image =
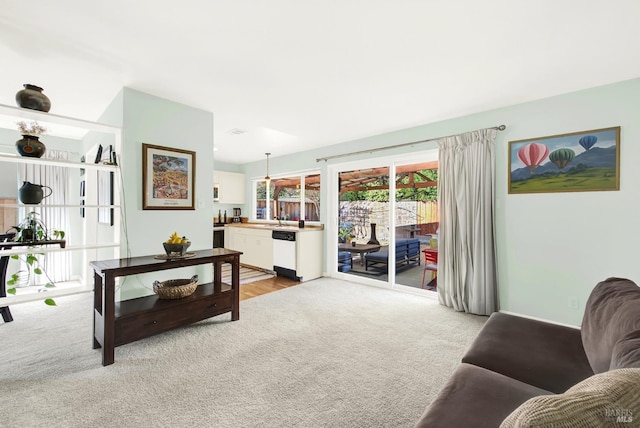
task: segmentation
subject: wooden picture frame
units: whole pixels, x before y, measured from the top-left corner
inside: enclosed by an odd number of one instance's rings
[[[143,172],[142,182],[143,188],[143,210],[195,210],[195,178],[196,152],[147,144],[142,144]]]
[[[605,128],[509,142],[509,165],[508,194],[570,192],[599,191],[620,190],[620,126]]]

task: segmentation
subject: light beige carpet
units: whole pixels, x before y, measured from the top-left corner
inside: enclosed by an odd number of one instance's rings
[[[101,367],[100,351],[92,349],[92,295],[87,294],[57,298],[57,308],[34,302],[12,306],[15,322],[0,324],[0,381],[1,389],[0,426],[18,427],[412,427],[450,375],[486,318],[453,312],[426,298],[327,278],[323,278],[241,302],[240,320],[232,323],[228,314],[116,348],[114,365]]]

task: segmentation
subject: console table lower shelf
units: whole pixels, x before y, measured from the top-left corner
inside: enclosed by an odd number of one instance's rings
[[[198,251],[195,257],[187,259],[160,261],[150,256],[93,262],[89,263],[94,269],[94,333],[93,348],[102,348],[102,365],[108,365],[114,363],[115,347],[219,315],[230,312],[232,321],[239,320],[239,256],[243,253],[222,248]],[[214,282],[210,283],[200,284],[192,295],[176,300],[160,299],[155,295],[115,302],[115,277],[163,270],[212,262]],[[232,284],[221,283],[222,264],[229,262],[232,266]]]

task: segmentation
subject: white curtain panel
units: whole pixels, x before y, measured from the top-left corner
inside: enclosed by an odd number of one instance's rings
[[[497,285],[494,222],[494,200],[495,163],[494,146],[496,129],[485,129],[445,138],[439,141],[439,176],[438,195],[440,210],[440,229],[437,290],[440,303],[455,310],[481,315],[489,315],[497,309]]]
[[[53,230],[61,230],[68,234],[70,227],[70,222],[67,214],[69,209],[63,206],[68,204],[69,194],[69,168],[47,165],[40,165],[26,164],[19,167],[19,186],[25,181],[50,187],[52,191],[51,196],[44,198],[40,204],[19,209],[20,218],[24,218],[28,212],[35,211],[46,226],[49,232],[49,236],[53,239]],[[43,268],[47,274],[35,279],[37,284],[44,284],[50,280],[54,282],[66,281],[70,279],[72,262],[71,253],[64,251],[47,253],[41,257]],[[47,150],[43,158],[54,160],[68,161],[71,155],[67,152],[51,150]],[[69,245],[69,235],[64,237]],[[49,192],[45,188],[45,195]]]

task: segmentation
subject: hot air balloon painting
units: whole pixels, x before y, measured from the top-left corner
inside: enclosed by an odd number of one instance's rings
[[[509,142],[509,167],[508,194],[565,192],[620,190],[620,126],[541,137],[518,140]]]
[[[592,135],[586,135],[588,136],[581,137],[578,141],[580,145],[581,146],[587,151],[591,149],[597,141],[597,137],[596,137]]]
[[[573,160],[575,156],[575,152],[573,150],[566,148],[562,148],[553,151],[549,156],[550,161],[552,162],[561,170],[566,166]]]
[[[539,143],[532,143],[523,147],[517,152],[517,156],[524,165],[528,167],[531,174],[533,174],[536,168],[545,160],[549,153],[549,149],[546,145]]]

